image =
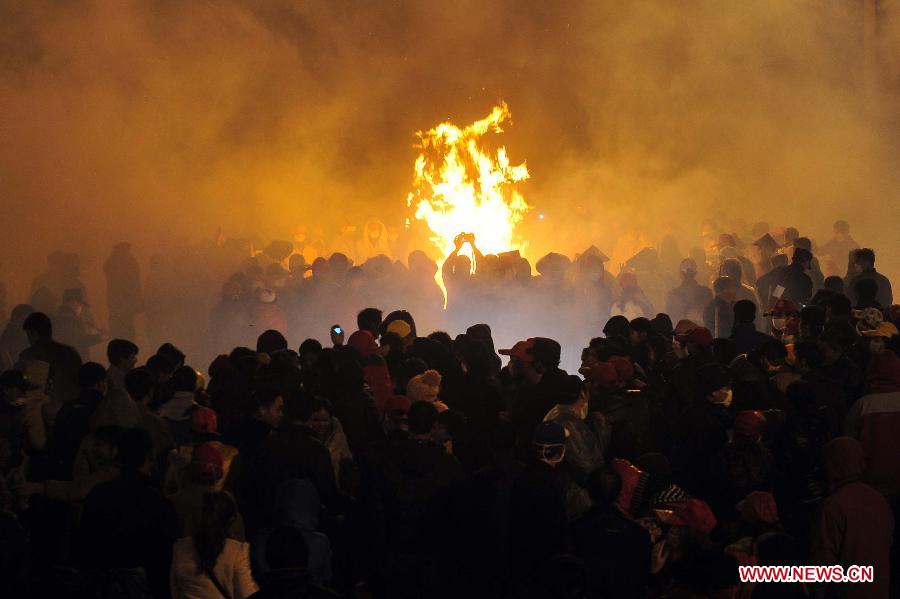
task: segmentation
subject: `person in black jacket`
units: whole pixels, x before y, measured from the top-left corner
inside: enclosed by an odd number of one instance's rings
[[[56,417],[48,444],[51,471],[47,473],[47,477],[62,480],[71,480],[74,463],[82,439],[90,433],[92,416],[103,398],[107,387],[107,374],[102,365],[89,361],[81,367],[78,374],[78,381],[81,391],[77,399],[63,405]]]
[[[79,550],[76,554],[84,571],[97,575],[100,580],[127,577],[133,586],[146,583],[155,598],[169,598],[169,574],[172,558],[172,547],[178,532],[177,518],[173,505],[152,484],[150,475],[154,467],[152,438],[144,429],[130,429],[123,434],[119,444],[118,457],[122,473],[116,478],[96,486],[86,499],[77,541]]]
[[[621,488],[621,479],[615,474],[601,469],[592,474],[588,487],[594,503],[592,508],[572,524],[574,553],[586,563],[588,596],[590,599],[613,597],[639,597],[643,595],[650,569],[651,539],[647,529],[621,514],[614,505]]]

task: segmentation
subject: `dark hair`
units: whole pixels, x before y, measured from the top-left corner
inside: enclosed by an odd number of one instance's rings
[[[793,246],[796,248],[801,248],[811,252],[812,250],[812,245],[811,240],[807,237],[796,237],[793,242]]]
[[[175,367],[169,359],[164,356],[159,354],[155,354],[148,359],[145,366],[153,373],[170,375],[174,372]]]
[[[612,338],[616,337],[623,338],[627,338],[629,334],[630,324],[626,317],[621,315],[616,315],[608,319],[602,330],[606,338]]]
[[[254,407],[258,409],[267,409],[273,405],[279,397],[284,397],[279,390],[271,388],[265,388],[263,389],[259,389],[255,392],[253,397],[254,401]]]
[[[559,394],[557,398],[557,403],[563,405],[573,405],[580,397],[585,388],[584,382],[580,377],[573,375],[569,375],[560,381]]]
[[[757,311],[757,307],[755,303],[750,300],[743,299],[736,302],[733,307],[734,318],[735,324],[750,323],[755,322]]]
[[[870,263],[874,265],[876,256],[874,251],[870,248],[863,248],[857,249],[854,253],[854,263]]]
[[[435,341],[448,348],[452,348],[453,341],[449,334],[443,331],[434,331],[427,336],[428,339]]]
[[[256,352],[274,353],[288,349],[288,343],[284,336],[278,330],[270,329],[265,331],[258,336],[256,347]]]
[[[821,332],[825,324],[825,310],[819,306],[809,305],[803,307],[800,314],[801,326],[807,328],[807,334],[814,336],[818,336]]]
[[[22,326],[23,330],[27,333],[32,333],[44,338],[48,338],[52,336],[52,326],[50,318],[45,314],[41,312],[33,312],[26,317]]]
[[[149,433],[144,428],[132,428],[124,431],[119,439],[118,452],[118,460],[122,469],[127,472],[133,472],[142,466],[151,455],[153,451],[153,443]]]
[[[776,254],[771,258],[771,262],[773,267],[777,267],[786,266],[788,263],[788,258],[786,254]]]
[[[102,381],[106,380],[107,374],[106,369],[100,364],[93,362],[87,362],[81,366],[78,372],[78,383],[81,388],[90,388]]]
[[[844,283],[843,279],[839,276],[829,276],[824,279],[824,289],[838,293],[843,295],[844,289]]]
[[[407,310],[397,310],[390,313],[385,317],[380,326],[380,331],[383,336],[387,331],[387,327],[393,322],[397,320],[401,320],[407,323],[410,327],[412,336],[416,338],[417,334],[415,321],[412,315]]]
[[[306,395],[301,397],[297,407],[297,420],[306,421],[310,419],[312,415],[320,410],[325,409],[330,415],[332,412],[332,407],[331,403],[328,399],[318,396]]]
[[[299,355],[310,353],[318,354],[322,352],[323,348],[322,344],[318,340],[310,338],[305,340],[300,344],[299,349]]]
[[[434,426],[438,419],[438,413],[437,409],[433,404],[423,401],[418,401],[413,403],[409,410],[408,415],[409,430],[411,434],[428,434],[433,430]]]
[[[382,311],[378,308],[366,308],[359,312],[357,316],[357,326],[359,330],[366,330],[377,336],[379,333],[379,328],[382,322]]]
[[[650,320],[644,317],[638,317],[631,320],[629,324],[630,329],[639,333],[645,334],[649,336],[653,333],[652,325]]]
[[[234,500],[229,493],[222,491],[205,493],[203,497],[200,524],[193,537],[199,573],[209,572],[213,570],[220,555],[223,551],[228,534],[229,527],[237,515],[237,507]]]
[[[183,366],[185,362],[186,356],[185,354],[171,343],[165,343],[160,346],[156,353],[165,357],[169,360],[170,363],[177,367]]]
[[[286,421],[301,422],[308,419],[310,413],[308,400],[306,396],[302,391],[299,390],[284,397],[284,404],[283,413]]]
[[[154,391],[156,384],[156,380],[153,374],[145,367],[141,367],[132,370],[127,373],[124,378],[124,382],[125,388],[129,395],[134,401],[139,402],[143,400],[146,396]]]
[[[195,370],[189,366],[182,366],[176,370],[172,377],[172,387],[174,392],[183,391],[192,392],[196,390],[197,380],[197,374]]]
[[[117,365],[120,361],[138,353],[139,349],[137,345],[129,340],[121,339],[111,339],[107,346],[107,356],[108,360],[111,365]]]

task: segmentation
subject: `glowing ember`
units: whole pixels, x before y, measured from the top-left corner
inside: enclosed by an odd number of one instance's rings
[[[455,249],[454,239],[461,231],[474,233],[477,247],[483,254],[525,249],[523,244],[514,238],[516,224],[522,220],[529,207],[522,196],[513,188],[514,184],[529,178],[525,163],[511,166],[505,147],[500,147],[494,155],[480,145],[481,138],[488,132],[502,133],[501,124],[511,117],[507,104],[501,102],[488,116],[461,129],[449,122],[442,123],[426,132],[417,132],[420,142],[415,146],[422,151],[416,160],[413,187],[407,198],[408,207],[415,207],[415,217],[426,222],[432,233],[431,240],[443,255],[435,278],[443,293],[446,307],[447,294],[441,274],[441,265]],[[477,265],[470,246],[466,244],[460,253],[470,257],[473,273]]]

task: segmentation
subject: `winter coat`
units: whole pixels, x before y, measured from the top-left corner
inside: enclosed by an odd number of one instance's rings
[[[813,293],[813,282],[811,278],[800,264],[793,263],[778,270],[777,281],[776,285],[785,288],[780,299],[789,300],[799,305],[804,305],[809,303]]]
[[[220,586],[226,591],[228,599],[245,599],[257,592],[258,588],[251,574],[249,558],[249,544],[229,538],[225,540],[225,544],[211,573],[204,572],[197,563],[195,543],[192,537],[184,537],[175,542],[172,552],[172,560],[170,584],[173,599],[197,599],[218,598],[222,596],[216,585],[210,578],[209,574],[214,575]]]
[[[51,474],[55,478],[66,480],[71,479],[75,459],[81,442],[89,433],[91,429],[90,425],[95,411],[102,399],[102,395],[98,391],[90,390],[83,390],[77,400],[65,404],[56,416],[48,446],[48,452],[54,470]]]
[[[774,339],[772,337],[758,331],[756,327],[753,323],[744,323],[734,325],[729,339],[735,344],[735,349],[738,354],[748,354],[759,349],[767,342]]]
[[[313,484],[307,480],[293,479],[284,482],[277,490],[274,509],[274,527],[261,530],[254,540],[251,550],[251,556],[255,571],[264,576],[270,571],[264,552],[268,539],[277,526],[286,526],[299,530],[304,536],[308,549],[308,569],[311,583],[319,585],[324,584],[332,578],[331,561],[332,557],[329,537],[318,531],[321,505],[318,492]]]
[[[813,536],[809,563],[823,565],[870,565],[874,567],[874,582],[865,584],[848,584],[840,587],[849,599],[867,597],[887,597],[890,586],[890,552],[894,527],[894,519],[890,506],[880,493],[868,485],[860,481],[865,465],[862,446],[853,439],[842,437],[830,441],[825,450],[826,468],[833,491],[822,504]]]
[[[144,568],[155,597],[169,597],[169,573],[173,544],[177,536],[177,519],[172,504],[153,487],[149,477],[135,472],[125,472],[115,479],[95,486],[86,499],[78,539],[76,555],[85,570],[105,570],[115,568]]]
[[[862,279],[871,279],[877,284],[878,288],[876,299],[882,308],[887,308],[893,304],[892,286],[888,278],[873,268],[858,273],[851,281],[845,293],[851,298],[853,305],[857,305],[859,298],[856,297],[855,290],[855,284]]]
[[[49,395],[50,399],[59,402],[71,401],[77,397],[79,392],[78,382],[78,373],[82,364],[82,358],[74,348],[47,338],[39,341],[22,352],[19,356],[19,364],[31,361],[41,361],[49,364]]]
[[[666,301],[667,312],[674,323],[686,318],[698,323],[702,318],[703,309],[713,300],[713,293],[709,288],[701,285],[694,279],[684,280],[681,285],[669,291]]]
[[[864,480],[890,498],[896,498],[900,493],[900,437],[897,433],[900,428],[900,390],[886,393],[869,393],[855,402],[848,413],[845,430],[847,435],[855,437],[862,443],[866,458],[866,469]]]
[[[104,444],[99,444],[93,435],[88,435],[81,442],[74,463],[72,480],[61,481],[57,480],[50,480],[46,481],[48,497],[58,501],[72,502],[83,501],[96,486],[113,479],[119,475],[119,467],[112,461],[110,456],[102,451]]]

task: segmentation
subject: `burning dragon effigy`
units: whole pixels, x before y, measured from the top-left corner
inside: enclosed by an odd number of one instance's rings
[[[503,101],[487,116],[461,129],[450,122],[441,123],[426,132],[417,132],[419,155],[416,160],[413,187],[407,198],[408,207],[415,209],[415,218],[426,222],[432,234],[430,239],[440,253],[436,280],[444,295],[446,308],[447,293],[442,277],[442,265],[456,248],[455,238],[462,232],[473,234],[478,249],[485,254],[524,249],[524,243],[515,237],[516,227],[530,207],[515,188],[516,184],[530,178],[525,162],[517,165],[511,165],[504,146],[493,152],[482,145],[482,138],[489,133],[502,134],[501,125],[512,117],[508,107]],[[459,253],[469,257],[474,272],[477,265],[471,243],[466,243]]]

